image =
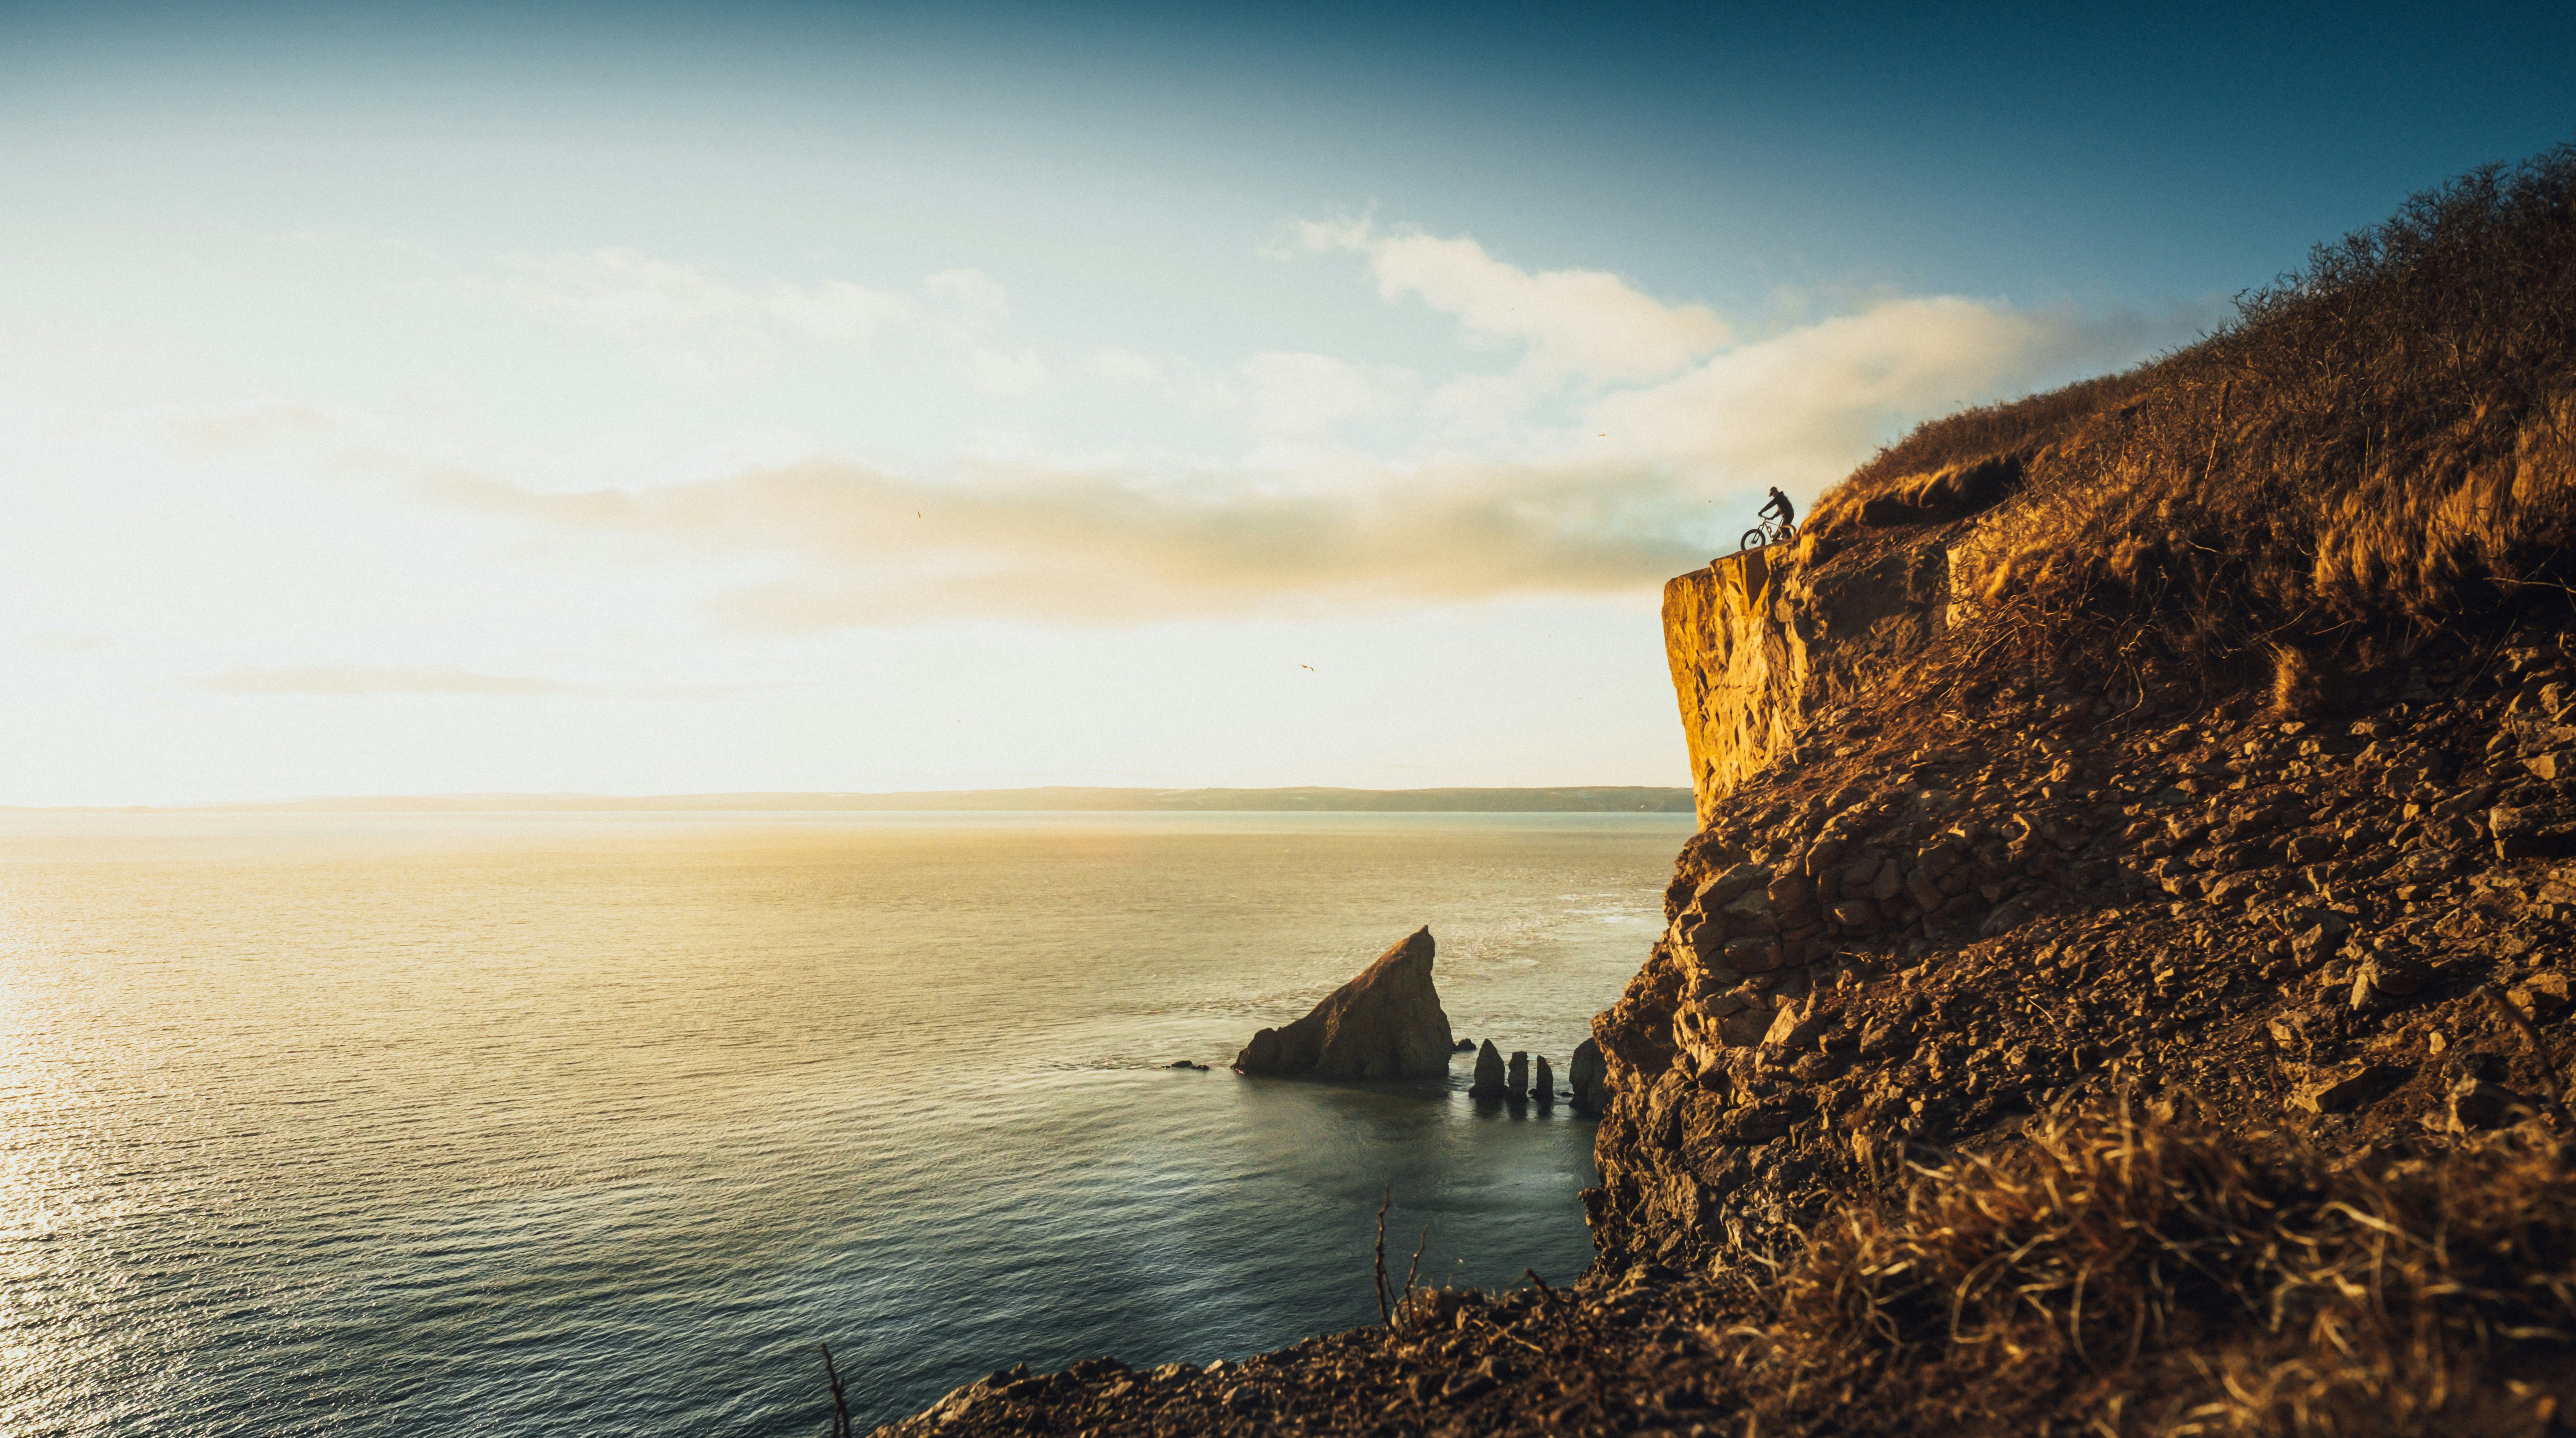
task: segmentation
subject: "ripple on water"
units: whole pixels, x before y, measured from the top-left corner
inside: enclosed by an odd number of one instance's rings
[[[698,816],[10,816],[0,851],[0,1432],[374,1435],[400,1431],[806,1433],[823,1410],[814,1341],[831,1339],[864,1415],[883,1419],[1002,1363],[1048,1367],[1107,1351],[1139,1364],[1239,1354],[1374,1317],[1367,1254],[1378,1194],[1392,1183],[1391,1233],[1433,1228],[1424,1270],[1452,1282],[1571,1277],[1590,1254],[1573,1194],[1591,1180],[1590,1125],[1566,1112],[1480,1110],[1464,1082],[1367,1087],[1243,1080],[1221,1069],[1253,1027],[1289,1020],[1418,923],[1441,938],[1440,985],[1458,1033],[1563,1058],[1641,958],[1687,816],[1444,815]]]

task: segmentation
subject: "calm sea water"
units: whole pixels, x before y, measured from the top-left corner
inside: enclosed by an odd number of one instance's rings
[[[1447,1083],[1366,1087],[1239,1079],[1222,1067],[1255,1026],[1290,1020],[1415,925],[1433,926],[1443,1000],[1459,1033],[1548,1054],[1559,1066],[1641,960],[1688,816],[1488,815],[257,816],[17,816],[0,817],[0,1424],[7,1434],[816,1434],[829,1415],[815,1342],[831,1341],[863,1423],[895,1417],[1001,1364],[1047,1368],[1106,1352],[1141,1365],[1234,1356],[1373,1318],[1368,1252],[1378,1195],[1392,1182],[1391,1250],[1432,1228],[1425,1271],[1453,1283],[1572,1278],[1591,1254],[1575,1194],[1593,1179],[1588,1121],[1471,1105],[1463,1058]]]

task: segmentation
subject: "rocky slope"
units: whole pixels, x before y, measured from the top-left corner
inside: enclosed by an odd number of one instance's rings
[[[2556,1056],[2529,1041],[2564,1045],[2576,844],[2576,633],[2519,629],[2488,643],[2429,648],[2382,679],[2357,717],[2284,719],[2260,696],[2158,698],[2075,687],[1951,686],[1938,666],[1890,677],[1877,703],[1830,711],[1803,733],[1807,762],[1773,765],[1715,801],[1722,815],[1686,847],[1666,899],[1670,927],[1620,1002],[1596,1024],[1615,1093],[1598,1142],[1605,1183],[1587,1197],[1606,1258],[1685,1264],[1734,1245],[1772,1246],[1892,1168],[1911,1147],[2009,1138],[2018,1118],[2124,1087],[2150,1095],[2187,1087],[2233,1125],[2294,1127],[2341,1150],[2403,1152],[2430,1132],[2475,1130],[2554,1098]]]
[[[2576,1048],[2576,148],[2437,190],[2248,303],[2238,325],[2139,371],[1926,425],[1825,496],[1797,545],[1726,559],[1666,587],[1665,631],[1701,820],[1666,893],[1666,930],[1595,1030],[1605,1095],[1588,1206],[1600,1260],[1574,1290],[1406,1296],[1386,1323],[1233,1365],[1134,1373],[1103,1359],[1059,1375],[997,1374],[896,1427],[901,1432],[2428,1434],[2563,1432],[2576,1391],[2576,1128],[2564,1101]]]

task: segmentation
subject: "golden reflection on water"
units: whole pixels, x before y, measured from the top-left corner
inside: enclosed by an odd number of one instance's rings
[[[10,816],[0,831],[0,1432],[106,1433],[148,1421],[194,1433],[546,1432],[615,1415],[650,1431],[805,1432],[811,1341],[826,1336],[864,1361],[859,1395],[881,1418],[999,1362],[1235,1353],[1361,1317],[1368,1289],[1337,1274],[1389,1176],[1454,1274],[1571,1273],[1587,1250],[1571,1194],[1588,1179],[1588,1125],[1478,1115],[1439,1085],[1391,1094],[1168,1072],[1176,1056],[1222,1065],[1253,1027],[1286,1019],[1419,922],[1441,938],[1440,984],[1459,1031],[1563,1057],[1641,957],[1685,820],[1664,816],[509,816]]]

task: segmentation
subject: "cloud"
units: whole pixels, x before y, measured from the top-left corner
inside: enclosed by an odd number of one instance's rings
[[[349,697],[360,696],[515,696],[600,693],[595,687],[541,678],[493,675],[449,667],[408,668],[326,664],[283,668],[236,667],[219,674],[188,680],[188,687],[211,692],[241,694]]]
[[[784,631],[979,613],[1127,622],[1265,609],[1452,601],[1509,594],[1629,592],[1706,561],[1705,549],[1674,520],[1696,506],[1654,468],[1585,465],[1380,467],[1367,483],[1319,489],[1268,475],[1217,472],[1166,480],[1115,472],[990,465],[960,480],[916,480],[846,461],[818,460],[711,481],[548,495],[454,474],[438,482],[448,501],[595,534],[647,534],[707,550],[780,552],[800,559],[796,577],[732,592],[717,604],[718,614],[743,626]]]
[[[1709,483],[1774,484],[1811,492],[1846,473],[1887,438],[1921,420],[1959,407],[2117,367],[2201,331],[2216,315],[2187,307],[2153,318],[2123,310],[2089,317],[2069,307],[2032,311],[1952,296],[1892,300],[1726,351],[1661,384],[1606,395],[1589,406],[1586,426],[1632,454],[1653,456]]]
[[[1366,254],[1381,297],[1391,300],[1413,295],[1437,312],[1455,316],[1468,335],[1484,340],[1519,342],[1527,347],[1520,367],[1532,380],[1630,383],[1669,375],[1729,341],[1730,326],[1705,306],[1666,306],[1606,271],[1569,269],[1534,273],[1493,258],[1472,237],[1443,238],[1408,230],[1382,234],[1370,221],[1299,222],[1294,232],[1307,251],[1350,251]]]
[[[1395,414],[1418,385],[1409,371],[1390,366],[1359,366],[1329,355],[1301,352],[1265,352],[1245,362],[1241,369],[1244,386],[1241,401],[1257,437],[1319,440],[1343,423],[1387,418]]]
[[[1703,562],[1767,483],[1808,498],[1913,423],[1953,408],[2116,367],[2190,335],[2209,315],[2031,310],[1953,295],[1892,299],[1749,340],[1704,306],[1665,304],[1604,270],[1523,271],[1469,239],[1379,228],[1367,220],[1297,225],[1296,249],[1365,255],[1379,296],[1453,315],[1468,347],[1518,346],[1506,370],[1431,374],[1310,351],[1269,351],[1177,382],[1151,357],[1095,350],[1075,373],[1238,424],[1242,447],[1230,457],[1085,462],[1053,457],[1039,435],[995,457],[903,473],[828,454],[658,482],[552,492],[461,473],[432,482],[445,501],[582,536],[650,537],[674,551],[724,556],[714,612],[736,626],[785,631],[985,614],[1115,623],[1230,613],[1453,602],[1523,594],[1638,593]],[[955,378],[994,394],[1025,394],[1050,378],[1042,358],[992,341],[1009,312],[1001,287],[974,270],[941,271],[910,297],[834,288],[743,290],[621,250],[545,269],[535,303],[625,329],[766,322],[858,334],[904,327],[949,348]]]
[[[914,295],[835,280],[809,286],[774,283],[761,287],[734,286],[685,263],[657,259],[620,247],[578,254],[507,257],[502,278],[468,277],[458,283],[470,294],[500,300],[537,315],[639,343],[647,357],[684,382],[707,384],[758,373],[768,367],[767,335],[782,332],[838,348],[863,349],[897,334],[947,350],[960,373],[975,387],[996,394],[1024,394],[1048,379],[1047,367],[1032,350],[1008,353],[985,346],[984,339],[1009,313],[1002,285],[973,269],[954,269],[927,275]]]

